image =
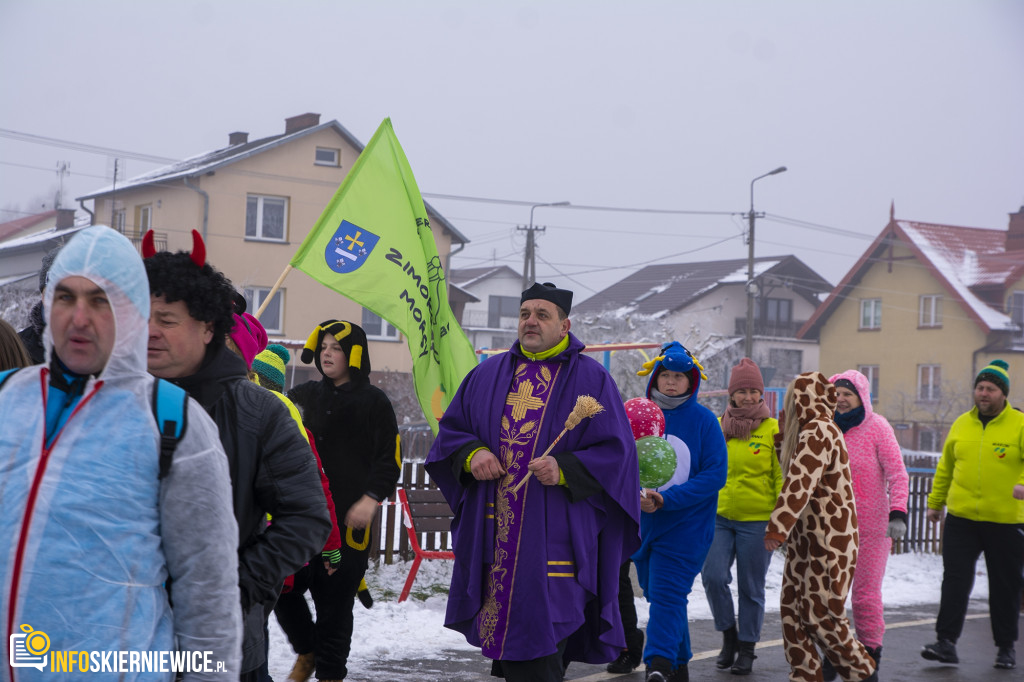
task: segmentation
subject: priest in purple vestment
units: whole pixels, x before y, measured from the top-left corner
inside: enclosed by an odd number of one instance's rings
[[[617,602],[619,567],[638,546],[639,484],[635,442],[614,380],[598,362],[582,353],[584,345],[568,331],[572,292],[538,282],[522,294],[517,341],[509,351],[486,360],[467,375],[440,422],[438,435],[427,458],[426,469],[445,495],[454,513],[452,528],[455,561],[445,625],[460,632],[494,662],[491,674],[511,680],[562,680],[565,666],[573,660],[599,664],[613,660],[625,644]],[[547,457],[540,457],[557,438],[581,394],[595,398],[605,409],[567,432]],[[530,478],[518,491],[513,489],[530,472]]]

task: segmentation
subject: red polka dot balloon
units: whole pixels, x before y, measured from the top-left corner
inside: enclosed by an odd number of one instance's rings
[[[637,397],[629,400],[624,404],[625,409],[635,440],[650,436],[663,437],[665,430],[665,417],[660,408],[652,401],[646,398]]]

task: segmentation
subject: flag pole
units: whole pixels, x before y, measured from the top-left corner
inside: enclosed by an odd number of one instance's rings
[[[268,294],[262,302],[259,308],[253,316],[258,320],[260,316],[268,305],[270,301],[281,286],[286,277],[293,268],[292,264],[288,264]]]

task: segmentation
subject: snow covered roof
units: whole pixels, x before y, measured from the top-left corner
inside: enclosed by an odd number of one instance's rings
[[[56,238],[69,238],[78,231],[90,225],[83,224],[68,228],[59,230],[55,227],[23,237],[8,240],[0,243],[0,254],[20,249],[53,240]]]
[[[518,279],[521,275],[505,265],[499,266],[489,266],[470,268],[464,268],[452,269],[448,271],[448,278],[451,283],[456,284],[463,289],[467,289],[489,278],[499,274],[506,274]]]
[[[199,176],[262,153],[325,129],[333,129],[360,154],[366,146],[335,119],[324,123],[303,128],[294,132],[271,136],[248,142],[230,145],[225,148],[204,152],[135,177],[118,184],[109,186],[77,198],[78,201],[94,199],[113,192]],[[428,203],[424,201],[425,207],[433,218],[453,236],[452,242],[468,243],[468,239]]]
[[[742,284],[747,281],[747,259],[717,260],[692,263],[648,265],[573,307],[574,313],[579,314],[616,310],[622,314],[636,313],[660,317],[679,309],[720,286]],[[813,295],[831,290],[831,285],[793,255],[754,258],[754,279],[759,279],[770,273],[795,279],[794,288],[817,302]]]
[[[901,242],[908,246],[915,256],[946,289],[953,298],[961,302],[968,314],[986,333],[1012,328],[1010,316],[985,301],[1002,301],[1005,287],[1024,276],[1024,251],[1006,251],[1007,230],[1003,230],[925,223],[892,218],[889,223],[799,332],[797,338],[815,335],[840,302],[846,298],[868,269],[877,263],[893,242]]]

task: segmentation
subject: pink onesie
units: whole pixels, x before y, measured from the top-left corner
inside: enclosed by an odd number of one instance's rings
[[[887,535],[890,510],[906,512],[908,497],[908,476],[893,429],[886,419],[872,410],[868,379],[855,369],[832,376],[830,382],[845,378],[853,383],[864,406],[865,416],[862,422],[843,433],[848,452],[860,535],[860,545],[851,592],[853,619],[858,639],[869,648],[881,647],[885,628],[884,621],[881,588],[892,540]]]

